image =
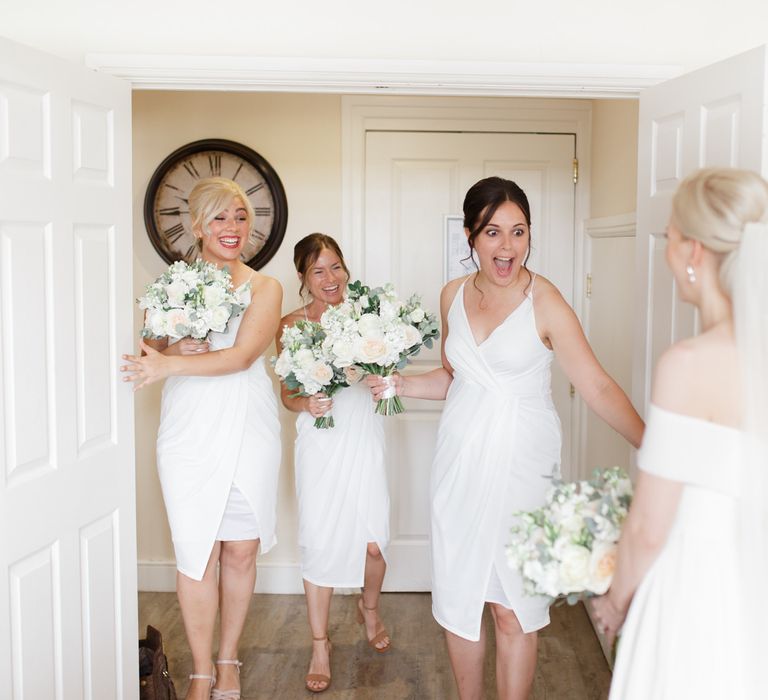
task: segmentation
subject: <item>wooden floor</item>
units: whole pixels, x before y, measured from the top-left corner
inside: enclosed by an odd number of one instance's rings
[[[334,646],[332,661],[332,683],[329,690],[319,695],[323,700],[453,700],[457,698],[441,630],[430,614],[430,595],[415,593],[382,594],[381,615],[393,638],[393,649],[386,655],[375,654],[365,643],[361,627],[355,623],[354,596],[338,595],[333,597],[329,632]],[[310,638],[303,595],[254,595],[241,646],[243,700],[281,700],[306,699],[314,696],[302,686],[309,659]],[[607,697],[610,672],[583,606],[552,608],[552,624],[541,632],[537,673],[532,697],[536,700],[600,700]],[[141,593],[138,598],[141,637],[148,623],[159,629],[163,635],[171,673],[180,699],[184,697],[192,666],[176,597],[174,593]],[[489,643],[486,659],[486,699],[496,699],[492,625],[488,617]]]

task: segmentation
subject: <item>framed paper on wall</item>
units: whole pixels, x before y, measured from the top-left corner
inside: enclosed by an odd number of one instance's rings
[[[473,263],[463,225],[463,215],[444,215],[444,284],[459,277],[475,272],[477,268]]]

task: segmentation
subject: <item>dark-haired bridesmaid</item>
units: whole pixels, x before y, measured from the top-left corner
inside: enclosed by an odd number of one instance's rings
[[[552,402],[550,366],[554,355],[589,407],[635,446],[639,446],[644,425],[623,391],[600,366],[587,341],[575,313],[550,281],[526,268],[531,242],[530,206],[524,191],[512,181],[490,176],[469,189],[464,202],[464,226],[468,242],[480,265],[477,272],[448,283],[441,293],[443,367],[421,375],[396,376],[395,387],[398,395],[446,401],[441,418],[431,478],[431,538],[434,617],[445,630],[449,655],[461,700],[483,699],[484,630],[481,619],[486,602],[490,605],[496,636],[496,670],[498,697],[505,700],[528,698],[533,684],[537,653],[537,631],[549,623],[549,598],[525,596],[520,575],[508,567],[504,550],[516,512],[542,506],[553,468],[560,464],[561,438],[560,422]],[[377,400],[385,388],[379,377],[370,377],[368,381]]]
[[[379,597],[386,568],[384,555],[389,538],[389,502],[384,459],[384,435],[382,417],[372,410],[369,390],[364,383],[357,383],[362,375],[354,366],[347,369],[351,386],[336,393],[332,399],[321,393],[308,397],[290,397],[291,391],[281,386],[282,403],[290,410],[298,413],[295,453],[295,474],[299,519],[299,544],[313,650],[308,673],[305,680],[307,689],[316,693],[326,690],[331,684],[330,658],[331,646],[328,634],[330,603],[334,588],[362,588],[362,594],[357,601],[358,622],[364,624],[367,643],[377,652],[387,652],[391,642],[378,613]],[[308,295],[308,302],[282,318],[281,329],[304,319],[317,322],[329,306],[341,303],[350,276],[338,244],[332,237],[314,232],[301,240],[294,247],[294,261],[300,284],[300,296]],[[332,411],[336,427],[328,429],[315,429],[313,420]],[[277,348],[281,352],[282,330],[278,333]]]

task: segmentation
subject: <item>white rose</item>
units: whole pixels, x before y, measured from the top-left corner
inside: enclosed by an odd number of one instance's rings
[[[274,367],[276,374],[283,378],[287,377],[292,371],[290,356],[289,352],[284,350],[279,356],[276,361]]]
[[[323,386],[328,384],[333,377],[333,370],[329,365],[321,361],[316,361],[310,371],[310,376],[314,381]]]
[[[422,336],[419,330],[415,327],[411,325],[405,325],[404,331],[405,343],[405,348],[410,348],[422,342]]]
[[[613,577],[616,566],[618,544],[605,542],[596,542],[594,543],[589,565],[589,582],[588,589],[596,594],[601,595],[607,592]]]
[[[356,349],[356,354],[359,362],[366,364],[372,363],[383,364],[387,356],[388,352],[387,344],[380,338],[362,338],[359,343]]]
[[[588,584],[590,564],[590,551],[586,548],[582,546],[574,544],[570,544],[563,548],[560,554],[559,576],[562,589],[561,593],[579,592],[585,590]]]
[[[207,308],[211,308],[218,307],[225,300],[225,292],[219,285],[209,285],[204,287],[203,291],[204,303]]]
[[[315,362],[314,354],[307,348],[300,348],[294,355],[294,361],[297,366],[306,371],[310,371]]]
[[[210,326],[213,331],[219,332],[223,332],[225,329],[230,316],[228,308],[224,306],[218,306],[212,310],[210,321]]]
[[[367,295],[363,295],[359,298],[359,302],[362,309],[367,309],[370,305],[370,301],[368,296]]]
[[[355,349],[353,343],[345,339],[340,339],[333,343],[331,350],[335,358],[333,363],[340,367],[345,367],[352,364],[354,361]]]
[[[145,323],[145,326],[149,329],[153,336],[162,337],[167,335],[166,317],[166,313],[159,309],[152,309],[147,312]]]
[[[380,338],[382,333],[381,321],[380,321],[379,317],[373,314],[363,314],[358,321],[358,331],[363,338]]]
[[[409,317],[412,322],[417,324],[423,321],[425,317],[425,312],[419,306],[410,313]]]
[[[347,383],[350,385],[357,383],[361,380],[365,373],[358,367],[354,365],[352,365],[344,368],[344,373]]]
[[[172,338],[182,338],[191,333],[191,323],[185,309],[172,309],[167,312],[165,319],[165,334]]]
[[[184,306],[184,298],[190,288],[181,280],[176,280],[166,287],[166,292],[168,296],[168,303],[170,306],[179,308]]]
[[[191,288],[197,285],[198,279],[198,274],[196,271],[188,269],[180,275],[180,279]]]

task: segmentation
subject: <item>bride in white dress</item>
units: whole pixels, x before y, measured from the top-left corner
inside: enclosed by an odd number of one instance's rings
[[[267,552],[275,543],[277,483],[280,461],[280,441],[277,402],[261,355],[271,343],[279,322],[282,293],[279,283],[248,268],[239,257],[254,222],[254,213],[243,190],[235,183],[222,177],[201,180],[190,193],[189,206],[193,229],[199,241],[201,259],[230,269],[234,288],[248,306],[239,316],[231,320],[223,333],[211,333],[209,344],[186,338],[170,345],[164,340],[142,342],[143,356],[123,356],[131,363],[122,368],[137,388],[168,377],[164,387],[157,447],[158,469],[173,539],[177,566],[177,592],[194,665],[187,700],[234,700],[239,697],[238,644],[255,584],[257,552]],[[220,640],[215,670],[211,668],[213,633],[219,603],[221,615]]]
[[[621,536],[616,575],[608,593],[592,602],[597,618],[611,642],[623,623],[610,696],[612,700],[732,699],[749,700],[768,697],[762,669],[768,656],[766,603],[768,542],[766,535],[768,448],[768,184],[754,172],[708,168],[685,178],[674,197],[667,235],[666,259],[682,299],[697,306],[702,333],[669,347],[657,364],[646,433],[638,457],[639,472],[635,497]]]
[[[342,389],[330,399],[321,394],[308,397],[291,397],[291,391],[282,386],[282,401],[289,410],[298,412],[295,452],[295,471],[302,573],[313,640],[313,652],[305,684],[308,690],[318,693],[327,689],[331,681],[328,624],[331,599],[334,587],[363,589],[356,603],[358,623],[365,623],[365,635],[371,648],[380,654],[390,649],[390,639],[378,614],[379,597],[386,569],[385,555],[389,537],[389,501],[385,466],[383,417],[374,413],[369,392],[364,382]],[[305,289],[312,301],[282,318],[281,329],[302,320],[318,321],[327,307],[342,302],[349,276],[341,250],[333,237],[314,232],[299,241],[294,248],[294,261],[303,294]],[[315,429],[313,419],[332,412],[336,426],[328,429]],[[282,329],[276,338],[279,353]]]
[[[481,619],[486,602],[490,605],[496,633],[497,695],[504,700],[528,698],[533,681],[537,654],[537,630],[549,623],[548,598],[525,596],[519,574],[506,565],[505,548],[516,511],[535,509],[543,504],[550,477],[560,461],[560,424],[551,399],[550,366],[554,356],[590,408],[637,447],[644,425],[619,386],[603,370],[591,350],[573,311],[550,281],[528,270],[526,263],[531,243],[530,207],[525,193],[513,182],[495,177],[483,179],[468,190],[464,203],[464,230],[480,264],[478,273],[448,283],[441,293],[443,368],[421,375],[396,376],[395,389],[403,396],[446,400],[439,429],[431,479],[431,526],[433,616],[445,628],[449,654],[461,700],[483,699],[484,632]],[[385,387],[378,377],[368,378],[376,399]]]

